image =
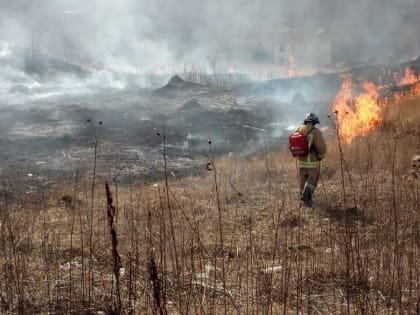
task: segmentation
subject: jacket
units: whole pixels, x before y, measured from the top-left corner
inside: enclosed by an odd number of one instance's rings
[[[308,123],[309,124],[304,124],[300,126],[297,130],[307,135],[308,142],[310,147],[310,154],[306,157],[298,157],[298,163],[300,168],[318,168],[320,164],[319,162],[324,158],[327,150],[325,141],[322,133],[319,129],[314,127],[313,125]]]

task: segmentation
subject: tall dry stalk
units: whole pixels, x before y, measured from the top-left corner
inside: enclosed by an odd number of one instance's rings
[[[98,138],[96,128],[93,127],[93,123],[89,118],[87,121],[92,129],[92,134],[94,150],[93,163],[93,170],[91,188],[91,202],[90,206],[89,227],[89,251],[88,274],[88,304],[90,308],[91,302],[94,279],[93,266],[93,217],[94,199],[96,178],[97,156],[98,142]],[[103,124],[100,121],[99,124]]]
[[[211,143],[210,139],[208,142],[209,146],[209,155],[210,163],[213,173],[213,177],[216,196],[216,201],[218,216],[219,239],[220,243],[222,260],[222,273],[223,291],[224,311],[227,315],[227,300],[226,279],[225,262],[224,245],[224,241],[223,220],[222,209],[220,199],[219,188],[215,158],[212,152],[211,147]],[[216,268],[216,263],[215,266]]]
[[[70,246],[69,265],[70,263],[69,270],[69,304],[70,309],[73,309],[73,254],[73,243],[74,231],[76,212],[77,207],[76,200],[77,196],[78,176],[78,171],[76,168],[75,173],[74,183],[73,196],[73,205],[71,214],[70,231]]]
[[[166,305],[164,295],[162,281],[159,277],[158,268],[155,260],[153,240],[152,232],[153,230],[151,220],[152,215],[149,209],[148,214],[148,224],[147,222],[148,228],[148,263],[147,268],[149,276],[150,281],[152,286],[153,308],[153,314],[157,314],[162,315],[167,314]]]
[[[331,118],[331,115],[327,115],[330,120],[334,128],[336,135],[337,142],[339,151],[340,167],[341,182],[342,192],[342,198],[344,206],[345,209],[347,205],[346,191],[345,187],[344,172],[344,166],[345,162],[343,149],[342,148],[342,144],[339,127],[340,129],[339,122],[337,116],[339,111],[335,111],[336,118],[335,121]]]
[[[112,250],[113,268],[112,268],[115,281],[116,298],[117,298],[116,304],[114,307],[115,314],[122,314],[123,311],[122,304],[120,286],[120,269],[122,268],[121,259],[118,250],[118,244],[117,233],[115,227],[115,220],[116,210],[113,205],[113,201],[110,189],[108,183],[105,183],[106,196],[107,202],[107,210],[108,224],[110,235],[111,233]]]
[[[167,142],[166,133],[166,126],[163,129],[163,150],[164,170],[165,190],[166,202],[169,218],[172,240],[172,245],[174,253],[175,263],[175,272],[177,284],[176,293],[177,291],[178,302],[179,308],[182,312],[183,305],[181,295],[181,269],[179,261],[178,253],[176,236],[175,232],[174,221],[172,210],[172,208],[169,191],[168,170],[167,163],[166,140]]]
[[[334,122],[331,118],[331,115],[328,115],[328,117],[332,123],[336,134],[337,143],[339,151],[340,169],[341,182],[342,192],[342,200],[345,219],[345,225],[343,237],[345,260],[346,296],[346,309],[347,315],[350,315],[351,294],[350,290],[351,270],[351,262],[352,240],[352,229],[350,219],[350,217],[347,213],[347,196],[346,192],[344,171],[345,165],[345,161],[344,154],[342,146],[342,141],[340,133],[340,123],[338,119],[338,111],[336,110],[335,112],[336,118]]]
[[[397,295],[398,305],[401,313],[402,311],[402,296],[401,289],[402,291],[401,278],[401,264],[400,241],[399,235],[400,215],[397,205],[396,186],[396,154],[398,142],[398,134],[394,135],[391,166],[391,202],[393,229],[393,240],[394,244],[393,253],[394,259],[393,263],[394,267],[392,271],[392,275],[391,292],[394,293],[394,287],[397,286]]]

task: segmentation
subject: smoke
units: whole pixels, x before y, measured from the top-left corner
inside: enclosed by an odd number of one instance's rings
[[[297,64],[307,67],[319,67],[341,62],[352,63],[375,61],[387,62],[411,57],[417,54],[420,45],[417,34],[420,30],[416,17],[420,11],[420,3],[414,0],[394,1],[389,0],[359,1],[284,1],[272,0],[251,2],[242,0],[221,1],[163,0],[156,1],[134,0],[99,0],[81,1],[49,0],[37,1],[22,0],[18,1],[2,1],[0,38],[20,47],[32,47],[80,64],[100,66],[127,72],[140,71],[152,71],[164,67],[177,67],[187,64],[193,64],[210,71],[259,62],[272,63],[273,67],[286,65],[288,55],[295,55]]]

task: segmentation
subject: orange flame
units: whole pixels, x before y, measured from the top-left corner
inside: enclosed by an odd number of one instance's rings
[[[355,137],[366,135],[374,131],[382,121],[382,111],[379,105],[379,100],[378,89],[372,82],[367,82],[363,84],[363,88],[364,92],[352,99],[352,80],[350,75],[342,75],[343,82],[340,90],[334,100],[333,107],[334,111],[337,115],[337,121],[339,130],[341,137],[345,142],[350,143]]]
[[[405,85],[414,84],[420,81],[420,76],[416,74],[414,70],[410,68],[406,68],[404,72],[404,77],[399,81],[398,85]]]
[[[420,81],[416,82],[413,86],[412,91],[413,95],[417,96],[420,95]]]
[[[415,72],[412,68],[406,68],[404,71],[404,76],[398,80],[397,86],[401,86],[405,86],[403,85],[410,86],[406,89],[404,89],[395,95],[394,98],[396,102],[400,102],[408,97],[416,97],[420,95],[420,75]]]
[[[288,77],[291,78],[297,77],[310,75],[314,72],[308,69],[304,70],[305,69],[298,69],[295,59],[293,56],[290,56],[289,55],[287,64],[288,66],[287,73],[288,71]]]
[[[298,76],[299,74],[298,70],[297,70],[295,61],[293,56],[289,56],[288,59],[288,77],[290,78]]]

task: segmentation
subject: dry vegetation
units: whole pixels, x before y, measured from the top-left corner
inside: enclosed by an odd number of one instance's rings
[[[409,175],[411,158],[420,148],[420,101],[413,99],[386,109],[384,125],[378,133],[357,140],[351,145],[342,144],[341,154],[336,139],[330,139],[328,159],[323,163],[322,178],[315,197],[316,208],[310,211],[299,205],[295,163],[287,152],[263,154],[250,160],[239,159],[233,155],[215,159],[209,154],[208,177],[175,179],[170,173],[158,183],[140,187],[111,185],[110,195],[105,193],[105,179],[89,174],[75,173],[74,181],[47,188],[40,184],[11,201],[9,180],[3,182],[0,223],[0,306],[2,314],[120,314],[290,314],[420,314],[420,223],[419,182],[414,173]]]

